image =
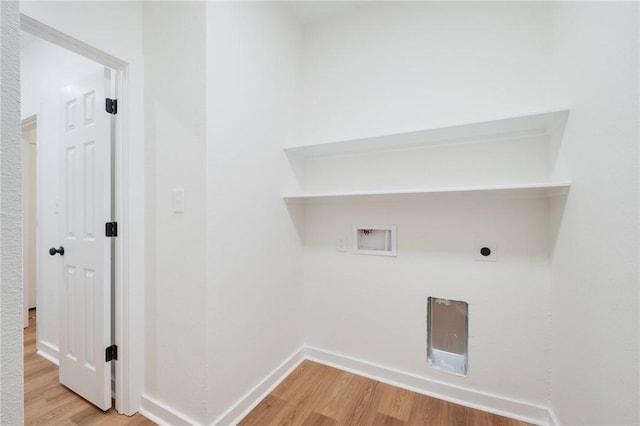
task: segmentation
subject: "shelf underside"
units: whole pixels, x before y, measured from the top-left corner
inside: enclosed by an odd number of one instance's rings
[[[306,200],[349,197],[384,196],[407,195],[450,194],[468,195],[472,194],[498,196],[513,197],[542,198],[564,195],[568,193],[570,187],[570,183],[564,182],[558,182],[550,183],[540,183],[501,185],[473,186],[445,187],[419,188],[410,189],[358,191],[342,191],[308,192],[292,193],[283,195],[284,200]]]

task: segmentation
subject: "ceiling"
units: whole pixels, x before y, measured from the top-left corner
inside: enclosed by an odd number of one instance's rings
[[[327,1],[319,0],[315,1],[302,0],[298,1],[290,1],[286,3],[298,20],[304,25],[313,23],[345,12],[366,3],[368,1]]]
[[[294,15],[301,24],[305,25],[320,21],[346,12],[362,5],[371,0],[347,1],[317,0],[295,0],[285,2]],[[22,50],[38,38],[21,30],[21,48]]]

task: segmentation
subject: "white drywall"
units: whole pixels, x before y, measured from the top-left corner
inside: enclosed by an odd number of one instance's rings
[[[305,285],[306,343],[311,346],[393,369],[481,392],[537,403],[548,401],[549,320],[550,308],[543,301],[550,297],[548,247],[548,206],[546,200],[529,200],[469,199],[436,195],[432,197],[412,197],[315,203],[307,206],[305,226]],[[464,378],[428,368],[426,356],[426,305],[429,296],[469,302],[469,374]],[[356,223],[397,225],[397,257],[365,256],[352,254],[351,226]],[[497,243],[497,262],[479,262],[474,250],[478,240]],[[337,236],[346,236],[349,240],[347,253],[335,251]]]
[[[147,287],[145,302],[145,394],[200,422],[206,421],[207,405],[206,395],[207,365],[211,361],[206,351],[210,331],[206,321],[208,283],[206,279],[207,266],[206,135],[206,84],[206,7],[204,2],[146,2],[143,7],[143,31],[145,66],[145,132],[147,140],[145,155],[146,161],[146,197],[147,278],[152,284]],[[185,208],[183,213],[173,212],[173,189],[184,189]]]
[[[0,139],[2,143],[0,150],[0,279],[0,377],[0,424],[18,425],[23,423],[23,361],[22,320],[23,295],[22,282],[22,211],[21,188],[21,140],[19,94],[20,87],[19,78],[19,14],[17,2],[0,2]]]
[[[549,172],[549,137],[536,135],[527,137],[496,140],[486,140],[481,143],[445,143],[435,146],[402,150],[386,150],[339,156],[331,156],[309,159],[300,167],[299,182],[305,191],[352,191],[394,189],[466,185],[493,185],[541,182],[548,180]]]
[[[290,212],[280,196],[292,178],[282,147],[295,142],[299,117],[301,32],[289,9],[282,4],[264,3],[214,3],[207,5],[207,281],[208,406],[211,418],[216,418],[250,391],[303,344],[302,275],[302,252],[292,215],[296,216],[295,208]]]
[[[550,297],[549,208],[547,199],[519,200],[433,196],[318,202],[307,204],[304,226],[304,253],[306,343],[317,348],[471,390],[544,405],[550,400],[550,305],[544,302]],[[305,27],[304,94],[304,143],[361,138],[553,109],[565,103],[554,89],[550,40],[551,16],[548,5],[539,3],[383,3],[371,2],[341,16]],[[323,188],[371,189],[385,185],[403,189],[423,185],[497,184],[529,179],[542,181],[549,176],[549,145],[537,140],[506,139],[499,142],[431,148],[413,154],[386,152],[369,156],[321,159],[307,166],[304,185],[312,189]],[[429,295],[469,302],[469,375],[460,378],[428,367],[426,357],[426,305]],[[352,224],[398,225],[397,258],[352,255],[352,240],[346,253],[336,252],[337,236],[350,237]],[[496,263],[475,261],[474,247],[481,241],[497,243],[498,253]],[[372,175],[371,182],[361,179]]]
[[[549,4],[542,2],[391,2],[373,2],[348,10],[345,14],[307,26],[305,30],[304,93],[304,142],[308,144],[391,134],[533,112],[561,103],[554,86],[553,69],[549,63],[551,28]]]
[[[565,204],[559,200],[554,206],[554,215],[562,216],[552,258],[553,339],[551,352],[552,386],[552,405],[561,425],[631,425],[640,423],[639,294],[639,207],[639,105],[639,7],[637,2],[619,3],[598,3],[580,2],[554,4],[554,47],[557,59],[556,69],[572,108],[559,158],[568,164],[573,185]]]

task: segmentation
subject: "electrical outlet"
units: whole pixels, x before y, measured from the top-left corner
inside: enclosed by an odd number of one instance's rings
[[[485,241],[481,241],[476,243],[475,248],[475,260],[481,261],[485,261],[496,262],[497,260],[497,244]]]
[[[340,252],[345,252],[347,251],[346,244],[346,237],[341,235],[342,236],[338,236],[337,239],[336,250]]]

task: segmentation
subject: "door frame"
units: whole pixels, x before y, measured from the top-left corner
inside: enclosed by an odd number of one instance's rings
[[[36,141],[33,143],[37,145],[37,115],[32,115],[21,120],[21,144],[22,152],[21,151],[22,161],[21,172],[23,180],[22,187],[22,192],[23,200],[22,204],[23,210],[23,234],[22,238],[23,244],[23,257],[22,261],[23,267],[23,327],[27,328],[29,324],[29,300],[31,296],[31,287],[34,282],[28,282],[24,279],[27,266],[27,260],[25,254],[28,251],[35,255],[37,251],[37,241],[32,245],[28,240],[29,232],[29,228],[35,228],[35,224],[31,223],[27,223],[29,215],[35,213],[25,206],[25,190],[29,190],[32,188],[25,188],[24,182],[25,176],[25,171],[30,170],[37,166],[37,161],[32,161],[32,158],[24,158],[24,148],[22,148],[22,144],[32,142],[24,140],[25,131],[36,130]],[[34,276],[34,281],[38,278]],[[33,229],[34,233],[37,230]]]
[[[118,357],[115,370],[115,408],[119,413],[131,415],[139,411],[144,379],[144,199],[144,67],[142,57],[128,52],[115,50],[109,53],[21,13],[20,20],[21,30],[99,63],[115,71],[115,89],[118,99],[117,125],[113,136],[114,144],[113,194],[115,206],[115,219],[118,223],[119,235],[115,240],[114,275],[115,295],[114,299],[115,343],[118,347]]]

